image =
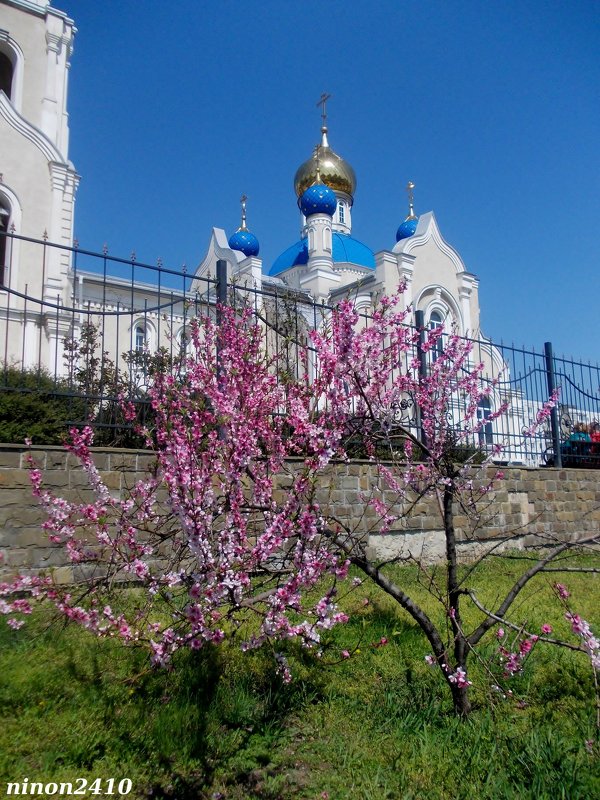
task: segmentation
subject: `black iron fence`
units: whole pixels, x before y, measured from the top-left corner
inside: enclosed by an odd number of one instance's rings
[[[96,429],[98,443],[128,446],[141,444],[132,424],[124,419],[118,398],[125,396],[133,400],[142,423],[150,412],[145,391],[156,370],[180,370],[188,345],[190,320],[199,315],[216,315],[217,303],[249,308],[265,329],[265,349],[277,355],[283,373],[296,376],[304,348],[310,349],[309,331],[326,323],[332,308],[265,276],[260,284],[227,273],[226,262],[215,263],[214,274],[201,274],[164,265],[139,262],[133,252],[129,258],[116,258],[105,249],[100,253],[12,234],[5,234],[3,284],[0,289],[0,441],[21,441],[27,436],[43,444],[61,441],[68,426],[90,422]],[[600,422],[600,366],[554,356],[549,342],[540,350],[519,348],[482,339],[472,340],[472,364],[483,362],[491,393],[481,400],[477,413],[482,425],[471,445],[485,451],[502,444],[501,461],[526,464],[600,466],[600,442],[593,441],[595,424]],[[527,436],[543,404],[556,386],[560,389],[560,400],[549,422]],[[394,410],[395,422],[419,429],[418,409],[409,395]],[[424,372],[443,347],[443,337],[431,351],[421,352],[418,343],[399,369],[407,369],[410,361],[417,357]],[[421,311],[414,314],[421,344],[428,335]],[[457,396],[451,415],[460,424],[463,399]],[[492,420],[493,413],[502,403],[509,403],[508,413]],[[363,314],[362,324],[369,325],[369,314]]]

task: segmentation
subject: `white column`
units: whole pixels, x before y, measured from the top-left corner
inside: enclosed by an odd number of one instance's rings
[[[308,291],[317,299],[327,299],[331,290],[340,283],[341,278],[333,269],[332,246],[332,217],[326,214],[312,214],[307,218],[308,252],[308,260],[306,272],[300,279],[300,287]]]

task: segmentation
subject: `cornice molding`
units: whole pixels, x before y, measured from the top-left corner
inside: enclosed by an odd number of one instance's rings
[[[27,121],[21,114],[19,114],[3,92],[0,90],[0,116],[16,131],[26,139],[34,144],[42,153],[49,162],[56,162],[64,164],[68,167],[67,163],[60,152],[46,135],[40,130]]]

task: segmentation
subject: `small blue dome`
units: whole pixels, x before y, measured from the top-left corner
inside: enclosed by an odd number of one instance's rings
[[[259,243],[257,237],[249,231],[240,229],[229,238],[229,246],[233,249],[243,252],[248,257],[253,256],[257,256],[259,252]]]
[[[324,184],[316,183],[306,189],[299,200],[299,206],[305,216],[307,217],[313,214],[326,214],[332,217],[335,212],[337,205],[337,199],[333,190]]]
[[[407,238],[411,236],[415,233],[417,227],[418,221],[418,217],[409,217],[398,227],[396,235],[396,240],[397,242],[403,239]]]

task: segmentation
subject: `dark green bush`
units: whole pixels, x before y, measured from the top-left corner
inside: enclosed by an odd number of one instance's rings
[[[0,372],[0,442],[20,444],[28,437],[36,444],[61,444],[71,425],[83,423],[89,413],[85,400],[73,395],[65,381],[53,377],[41,370],[34,369],[24,370],[17,367],[10,367]]]

